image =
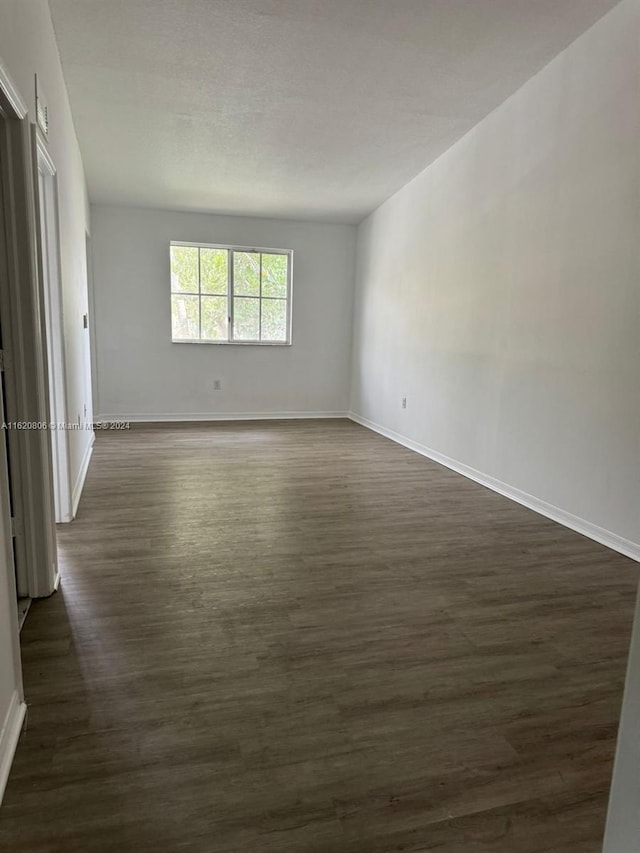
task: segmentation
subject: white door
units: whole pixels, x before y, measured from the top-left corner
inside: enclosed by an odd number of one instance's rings
[[[72,521],[68,442],[68,432],[63,428],[67,420],[65,386],[64,349],[57,213],[57,191],[55,168],[47,153],[38,146],[38,177],[41,251],[47,350],[51,446],[52,456],[55,514],[56,523]]]

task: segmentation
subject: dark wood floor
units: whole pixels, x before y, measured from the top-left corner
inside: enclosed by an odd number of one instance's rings
[[[63,587],[52,599],[34,603],[21,636],[29,716],[0,813],[0,849],[17,853],[68,853],[186,851],[207,853],[383,853],[436,850],[440,853],[600,853],[637,579],[636,564],[348,421],[230,424],[99,433],[78,519],[59,530]]]

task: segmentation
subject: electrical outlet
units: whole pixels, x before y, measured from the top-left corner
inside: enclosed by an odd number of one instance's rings
[[[220,391],[221,389],[221,380],[217,379],[215,379],[213,385],[213,390],[216,391]]]
[[[401,401],[401,405],[402,409],[406,409],[407,407],[407,397],[405,396],[403,396]]]

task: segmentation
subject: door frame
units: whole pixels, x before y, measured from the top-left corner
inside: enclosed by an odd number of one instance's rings
[[[3,204],[7,275],[0,281],[0,312],[2,319],[6,405],[8,420],[23,427],[8,429],[8,448],[11,473],[12,525],[14,537],[18,594],[32,598],[49,596],[56,590],[59,581],[54,514],[48,403],[48,386],[42,280],[38,273],[37,215],[31,128],[26,106],[0,60],[0,107],[3,111],[3,130],[1,138],[4,195]]]
[[[8,471],[8,436],[4,437],[0,446],[0,599],[5,597],[9,612],[9,625],[2,626],[10,638],[13,667],[12,695],[0,737],[0,801],[2,798],[26,713],[22,675],[17,606],[17,580],[15,569],[11,517],[13,490],[10,491]],[[6,274],[10,274],[9,243],[9,228],[5,220],[6,211],[10,204],[6,198],[11,189],[6,185],[5,175],[11,166],[6,161],[6,149],[7,125],[12,121],[22,122],[27,114],[24,103],[13,86],[0,61],[0,261]],[[0,382],[0,404],[2,401],[2,386]]]
[[[40,214],[37,223],[38,244],[41,249],[39,254],[40,276],[43,285],[44,319],[47,337],[46,357],[48,370],[49,392],[49,422],[55,426],[50,429],[52,457],[55,516],[56,522],[70,522],[73,518],[68,431],[59,427],[68,421],[66,399],[66,371],[59,235],[57,170],[37,127],[32,124],[32,140],[35,152],[35,167],[39,177],[36,183],[37,205]],[[45,191],[41,193],[40,177]]]

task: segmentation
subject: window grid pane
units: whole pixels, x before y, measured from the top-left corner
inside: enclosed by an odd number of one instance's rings
[[[174,339],[183,340],[188,340],[197,339],[197,333],[199,326],[199,296],[196,294],[172,294],[172,331]]]
[[[262,340],[273,342],[281,342],[286,341],[286,323],[287,311],[286,300],[282,299],[263,299],[264,306],[262,316]]]
[[[229,249],[217,249],[202,247],[200,251],[200,293],[210,295],[227,296],[229,288],[229,277],[228,273],[229,259]]]
[[[260,252],[260,306],[259,327],[258,332],[259,340],[262,340],[262,259],[263,255]]]
[[[234,254],[234,295],[246,297],[259,297],[260,293],[260,252],[236,251]]]
[[[259,333],[260,301],[259,297],[234,297],[234,340],[248,342],[255,342],[259,341]]]
[[[171,288],[172,292],[181,293],[198,294],[199,290],[199,284],[198,265],[199,251],[197,247],[171,246]]]
[[[264,296],[275,298],[287,298],[288,255],[266,252],[263,255],[262,270],[263,268],[262,279],[263,283],[262,294]]]
[[[175,341],[190,341],[260,343],[288,343],[290,267],[290,253],[240,249],[172,244],[171,251],[172,336]]]
[[[229,340],[234,343],[235,339],[235,308],[234,304],[235,300],[235,250],[230,250],[230,267],[229,271],[230,293],[230,300],[229,311],[230,315],[229,332]]]
[[[228,341],[228,298],[224,296],[200,294],[201,340]]]

